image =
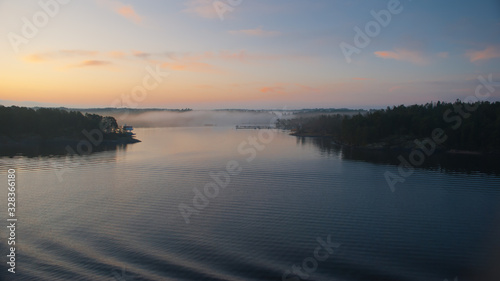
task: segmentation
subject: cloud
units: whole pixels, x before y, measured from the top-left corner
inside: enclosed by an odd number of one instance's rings
[[[388,59],[393,59],[397,60],[410,62],[419,65],[424,65],[429,63],[429,60],[421,53],[417,51],[414,51],[406,49],[395,49],[395,51],[380,51],[374,52],[375,55],[381,58]]]
[[[111,61],[105,60],[99,58],[113,57],[113,55],[118,55],[113,52],[106,54],[101,55],[101,53],[97,51],[79,50],[59,50],[57,51],[31,54],[24,57],[23,58],[24,61],[32,63],[49,62],[62,62],[65,66],[62,68],[75,68],[95,66],[105,66],[114,64]]]
[[[138,57],[144,59],[150,58],[149,57],[153,54],[143,52],[141,51],[134,51],[132,52],[133,56]]]
[[[183,10],[185,12],[196,15],[201,17],[210,19],[214,19],[219,17],[215,8],[213,5],[213,1],[211,0],[191,0],[186,3],[187,8]]]
[[[217,63],[224,62],[248,63],[257,62],[265,62],[282,60],[286,59],[291,60],[304,59],[305,56],[276,54],[268,54],[250,53],[245,50],[235,51],[231,51],[225,50],[217,52],[207,52],[189,53],[175,52],[151,53],[138,50],[127,52],[118,50],[101,52],[89,50],[59,50],[55,51],[30,54],[22,58],[25,62],[34,63],[48,62],[72,59],[76,59],[76,61],[109,61],[124,60],[132,58],[136,58],[162,64],[166,67],[172,70],[204,72],[224,72],[215,66]]]
[[[115,0],[97,0],[97,1],[100,5],[105,7],[127,19],[139,25],[142,21],[142,17],[138,15],[133,6],[124,4],[119,1]]]
[[[92,57],[98,55],[99,53],[98,51],[76,50],[59,50],[59,51],[40,53],[36,53],[25,56],[22,60],[33,63],[40,62],[44,62],[51,61],[63,58],[69,58],[85,56],[86,57]]]
[[[255,29],[237,30],[235,30],[229,31],[230,34],[235,35],[245,35],[249,36],[268,37],[275,36],[280,34],[280,32],[275,31],[271,31],[263,30],[263,28],[261,27],[259,27]]]
[[[271,86],[269,87],[264,87],[260,89],[260,92],[265,93],[272,93],[281,94],[285,93],[285,89],[283,87],[279,86]]]
[[[204,62],[208,59],[214,58],[214,53],[210,52],[206,52],[197,54],[188,53],[184,53],[166,52],[165,56],[170,60],[166,62],[164,61],[159,61],[159,62],[163,68],[167,68],[174,71],[204,72],[208,73],[221,72],[217,69],[211,64]]]
[[[221,71],[216,69],[215,67],[210,64],[201,62],[189,61],[185,61],[183,62],[165,62],[161,64],[161,67],[165,68],[169,68],[170,70],[177,71],[202,72],[207,73],[214,73],[221,72]]]
[[[70,65],[69,67],[79,68],[80,67],[98,66],[104,66],[111,65],[112,63],[108,61],[98,60],[86,60],[74,65]]]
[[[142,20],[142,18],[135,12],[134,8],[130,5],[124,5],[126,6],[119,7],[116,11],[117,13],[130,20],[131,20],[137,24],[139,24]]]
[[[133,57],[143,59],[148,59],[156,54],[135,50],[130,52],[126,52],[117,50],[107,52],[103,52],[87,50],[58,50],[54,51],[42,53],[34,53],[23,57],[24,61],[35,63],[40,62],[44,62],[53,61],[61,59],[74,58],[81,58],[88,59],[98,57],[109,59],[124,59]]]
[[[483,60],[488,60],[496,58],[500,58],[500,47],[496,46],[490,46],[486,48],[486,49],[478,51],[472,50],[467,52],[466,55],[470,60],[471,62],[475,62]]]
[[[24,61],[34,63],[47,61],[47,58],[42,54],[32,54],[24,57],[23,58]]]
[[[127,55],[124,52],[120,51],[110,51],[108,54],[109,57],[114,58],[123,58]]]
[[[60,50],[59,53],[68,56],[94,56],[99,54],[99,52],[97,51],[79,50]]]

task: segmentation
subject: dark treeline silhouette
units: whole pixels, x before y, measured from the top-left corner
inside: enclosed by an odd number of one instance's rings
[[[456,173],[454,172],[467,173],[481,172],[482,173],[500,175],[500,160],[497,154],[441,153],[436,153],[426,158],[424,162],[418,167],[422,168],[444,172]],[[297,144],[303,146],[312,146],[316,148],[322,156],[331,156],[342,157],[342,159],[360,161],[379,164],[387,164],[399,166],[402,163],[397,157],[401,155],[407,156],[408,152],[405,153],[400,150],[361,149],[358,149],[354,147],[337,145],[332,142],[330,138],[323,138],[297,137]]]
[[[0,137],[7,138],[14,140],[22,140],[28,138],[39,138],[45,140],[56,138],[83,139],[85,136],[84,131],[90,132],[95,129],[102,131],[104,139],[114,139],[125,136],[119,129],[117,122],[114,117],[105,117],[94,114],[83,114],[79,112],[53,108],[42,108],[34,109],[30,108],[13,106],[9,107],[0,106]]]
[[[413,139],[430,138],[434,129],[439,128],[445,132],[447,139],[440,147],[447,149],[485,151],[500,151],[500,102],[491,103],[487,102],[465,103],[457,100],[453,103],[438,102],[421,105],[404,106],[404,105],[389,107],[384,110],[378,110],[352,116],[340,115],[324,115],[308,118],[282,119],[277,121],[277,128],[289,129],[299,136],[326,136],[333,137],[338,143],[356,146],[365,146],[377,143],[382,147],[387,147],[391,145],[396,146]]]

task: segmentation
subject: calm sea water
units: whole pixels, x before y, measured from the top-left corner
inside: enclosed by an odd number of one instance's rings
[[[136,129],[137,136],[143,142],[85,156],[0,157],[0,185],[6,187],[7,168],[17,169],[17,185],[16,274],[7,273],[6,188],[1,188],[2,226],[0,248],[2,259],[0,280],[347,280],[426,280],[499,280],[496,270],[500,260],[500,177],[497,173],[469,170],[444,169],[438,165],[418,169],[392,192],[383,176],[387,170],[397,174],[397,166],[385,161],[364,161],[352,153],[332,148],[322,140],[297,138],[280,131],[272,131],[272,141],[269,131],[248,130],[215,127],[177,128]],[[199,198],[195,190],[203,192],[206,185],[214,182],[213,176],[225,171],[228,164],[241,168],[241,173],[230,175],[226,188],[207,189],[209,197]],[[180,204],[192,212],[187,223],[179,208]],[[249,142],[249,138],[257,138],[253,147]]]

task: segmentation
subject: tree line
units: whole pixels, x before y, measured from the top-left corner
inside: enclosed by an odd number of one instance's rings
[[[500,102],[487,102],[465,103],[458,100],[453,103],[441,102],[407,106],[401,105],[379,110],[374,110],[364,114],[359,114],[351,116],[336,114],[304,118],[300,117],[292,119],[281,119],[277,121],[277,128],[292,130],[297,136],[328,136],[343,144],[358,146],[363,146],[392,139],[411,138],[416,139],[429,137],[435,128],[443,129],[447,137],[444,146],[449,149],[472,150],[500,150]]]
[[[116,119],[112,117],[105,117],[95,114],[83,114],[77,111],[68,111],[63,109],[53,108],[30,108],[13,106],[7,107],[0,105],[0,136],[8,137],[14,139],[20,139],[30,137],[40,137],[44,139],[63,137],[78,139],[84,138],[83,131],[89,132],[95,129],[101,130],[105,137],[114,137],[121,134]]]

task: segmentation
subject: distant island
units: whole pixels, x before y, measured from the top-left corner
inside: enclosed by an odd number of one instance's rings
[[[101,146],[123,144],[135,143],[140,141],[134,138],[134,134],[130,132],[130,128],[118,126],[116,119],[112,117],[88,113],[84,114],[78,111],[73,111],[60,108],[30,108],[13,106],[7,107],[0,105],[0,148],[4,149],[15,150],[18,148],[22,148],[38,146],[74,146],[83,141],[97,149]]]
[[[347,146],[370,149],[412,149],[416,147],[416,142],[432,137],[436,130],[442,130],[442,137],[447,139],[437,145],[437,149],[444,151],[456,153],[500,153],[500,102],[491,103],[487,102],[466,103],[458,100],[453,103],[439,102],[408,106],[401,105],[379,110],[372,110],[354,115],[336,114],[325,114],[314,116],[299,116],[289,119],[281,119],[276,122],[277,128],[291,130],[292,135],[303,137],[330,137],[334,143]]]
[[[109,107],[105,108],[88,108],[76,109],[60,108],[66,110],[77,111],[85,113],[105,114],[109,113],[122,114],[139,114],[149,112],[189,112],[193,110],[190,108],[177,109],[155,108],[116,108]]]

